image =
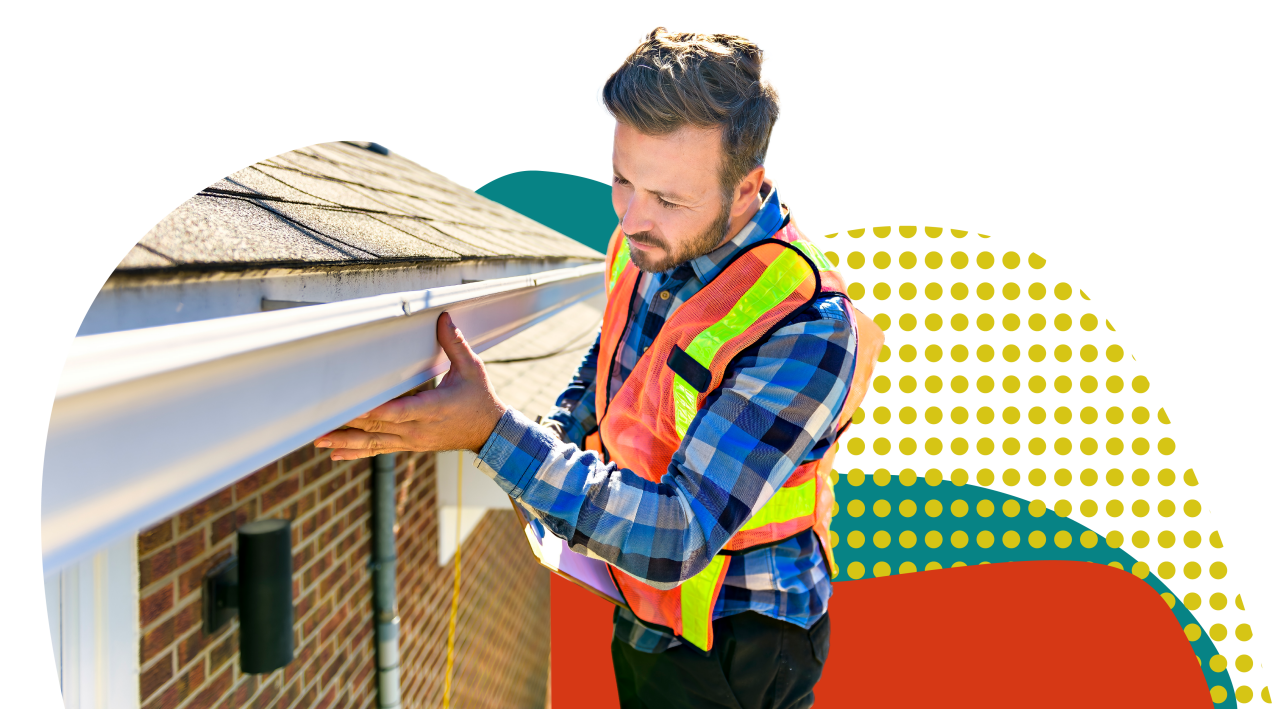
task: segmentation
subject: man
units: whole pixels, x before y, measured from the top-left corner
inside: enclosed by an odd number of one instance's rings
[[[827,652],[832,560],[827,539],[832,497],[828,477],[839,434],[861,399],[883,335],[850,306],[838,273],[797,230],[762,166],[778,107],[776,93],[760,76],[761,50],[742,37],[669,33],[658,27],[605,83],[603,100],[617,122],[613,150],[613,204],[620,221],[606,259],[607,308],[600,336],[544,427],[503,406],[490,387],[483,366],[446,314],[438,320],[439,341],[453,365],[437,389],[387,403],[316,442],[338,460],[394,451],[471,449],[502,489],[576,551],[607,562],[628,607],[616,610],[612,654],[622,707],[809,707]]]

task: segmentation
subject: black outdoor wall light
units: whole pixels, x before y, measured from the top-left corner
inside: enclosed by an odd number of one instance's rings
[[[204,579],[203,609],[205,634],[214,634],[238,613],[240,618],[239,651],[242,672],[250,674],[268,673],[285,666],[293,660],[293,626],[291,525],[288,519],[263,519],[243,525],[237,531],[237,556],[233,556],[208,571]]]

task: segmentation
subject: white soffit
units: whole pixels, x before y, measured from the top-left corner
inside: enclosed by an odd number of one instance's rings
[[[42,548],[46,574],[91,552],[106,542],[143,528],[195,502],[370,409],[448,370],[447,360],[434,339],[437,316],[447,309],[477,353],[581,300],[602,292],[602,263],[523,276],[283,310],[80,337],[73,343],[55,398],[46,449],[42,501]]]

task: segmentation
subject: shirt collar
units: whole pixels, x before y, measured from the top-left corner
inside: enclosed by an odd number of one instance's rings
[[[783,209],[776,188],[767,182],[761,193],[763,203],[755,215],[730,241],[710,252],[694,259],[689,262],[697,276],[704,284],[709,282],[728,264],[732,257],[744,248],[772,236],[783,224]]]

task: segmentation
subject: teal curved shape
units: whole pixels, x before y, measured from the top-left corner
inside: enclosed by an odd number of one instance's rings
[[[1109,547],[1104,536],[1066,517],[1060,517],[1050,508],[1034,516],[1030,501],[976,485],[957,485],[945,480],[932,486],[921,476],[906,484],[900,475],[890,475],[886,485],[878,485],[873,478],[858,471],[842,477],[834,487],[837,510],[830,527],[841,539],[833,550],[840,573],[835,580],[852,582],[846,571],[853,562],[862,563],[869,578],[876,562],[887,562],[895,574],[901,563],[910,562],[922,571],[929,562],[936,562],[947,568],[958,562],[968,565],[1030,560],[1069,560],[1108,564],[1118,562],[1130,572],[1138,561],[1120,549]],[[1203,629],[1199,638],[1189,642],[1199,659],[1208,687],[1223,686],[1228,698],[1217,707],[1236,707],[1235,691],[1228,671],[1214,672],[1208,660],[1219,652],[1202,624],[1152,570],[1143,580],[1160,594],[1169,593],[1175,600],[1172,612],[1183,629],[1194,623]],[[926,544],[925,533],[938,530],[944,541],[935,549]],[[951,545],[951,534],[957,531],[965,532],[969,541],[960,549]],[[988,549],[978,546],[977,537],[983,530],[993,533],[994,541]],[[1007,530],[1019,534],[1019,544],[1008,549],[1001,540]],[[1041,548],[1033,548],[1028,541],[1032,532],[1041,531],[1047,539]],[[860,548],[852,548],[848,542],[850,532],[860,531],[866,538]],[[916,534],[916,543],[909,548],[900,545],[900,535],[907,530]],[[1071,543],[1062,549],[1053,541],[1060,530],[1071,534]],[[881,531],[889,533],[889,544],[882,549],[874,545],[874,534]],[[935,500],[941,505],[941,513],[934,517],[926,512],[926,503]],[[902,502],[914,502],[916,511],[909,516],[902,513]],[[879,517],[874,506],[881,500],[888,504],[888,513]],[[981,515],[978,508],[983,500],[992,503],[989,516]],[[1017,503],[1017,511],[1008,516],[1003,509],[1007,500]],[[858,500],[865,510],[855,517],[848,506]],[[953,515],[952,503],[964,502],[965,514]],[[1095,543],[1088,548],[1081,543],[1087,532],[1094,535]]]
[[[603,254],[607,251],[608,241],[619,220],[612,207],[610,186],[602,182],[564,173],[537,171],[522,171],[500,177],[475,190],[478,194],[501,204],[543,224]]]

